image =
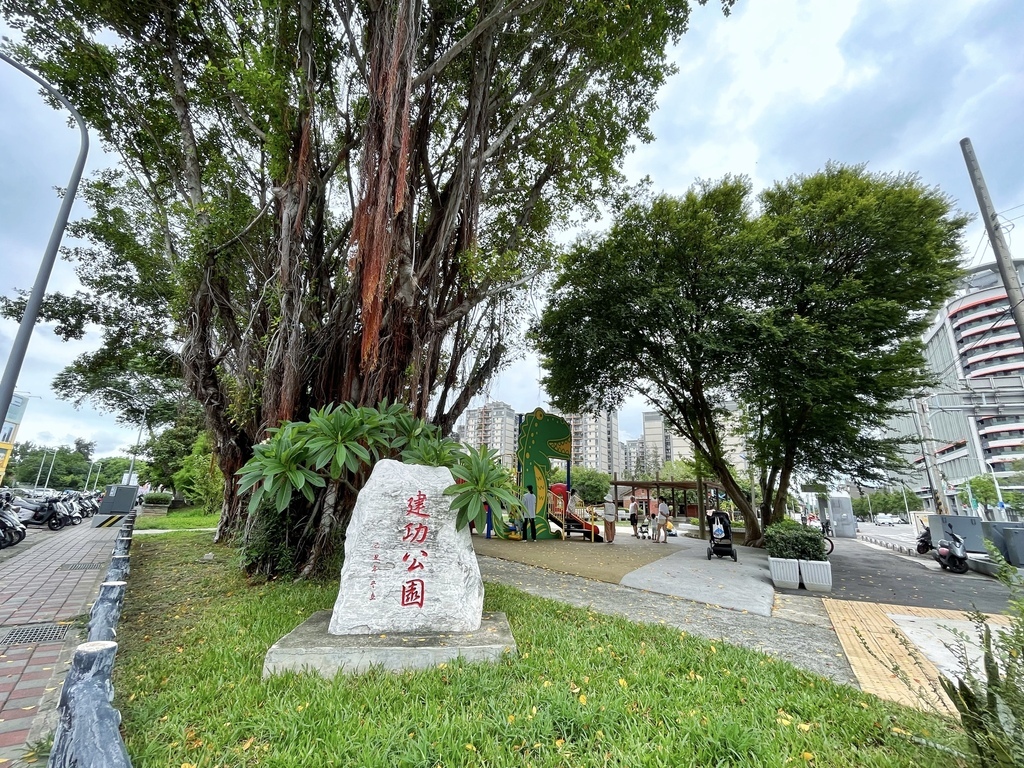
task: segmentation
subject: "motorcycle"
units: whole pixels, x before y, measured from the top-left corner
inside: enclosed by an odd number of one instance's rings
[[[939,539],[937,547],[933,547],[930,529],[926,528],[918,538],[917,547],[917,552],[923,555],[934,548],[933,556],[942,568],[947,569],[954,573],[961,574],[965,573],[969,570],[965,542],[964,538],[955,533],[952,524],[948,524],[950,539]]]
[[[26,537],[26,528],[21,522],[14,510],[12,494],[6,493],[0,496],[0,548],[12,546],[21,542]]]
[[[47,499],[37,503],[16,497],[14,501],[15,505],[21,509],[18,515],[21,522],[25,525],[41,526],[45,525],[51,530],[56,531],[61,530],[69,522],[69,518],[53,499]]]
[[[57,501],[57,506],[61,509],[67,519],[66,522],[69,522],[73,525],[78,525],[82,523],[83,517],[76,506],[68,499]]]
[[[932,538],[930,528],[926,526],[919,536],[917,540],[916,550],[918,554],[926,554],[933,549]]]

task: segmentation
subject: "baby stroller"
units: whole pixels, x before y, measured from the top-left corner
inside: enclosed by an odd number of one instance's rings
[[[707,549],[707,559],[711,560],[713,555],[719,558],[730,556],[735,562],[738,558],[737,551],[733,545],[730,520],[728,514],[721,512],[713,512],[709,518],[710,530],[710,544]]]
[[[638,534],[640,539],[651,539],[650,528],[650,516],[645,513],[638,528]]]

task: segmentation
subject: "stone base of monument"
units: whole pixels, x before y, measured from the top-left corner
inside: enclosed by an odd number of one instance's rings
[[[330,635],[327,631],[332,611],[320,611],[275,643],[266,654],[263,669],[263,678],[287,671],[315,673],[329,679],[339,673],[356,674],[378,667],[393,671],[428,668],[460,658],[470,661],[499,661],[505,653],[516,654],[517,648],[505,614],[484,612],[478,631],[462,633],[387,634],[381,635]]]

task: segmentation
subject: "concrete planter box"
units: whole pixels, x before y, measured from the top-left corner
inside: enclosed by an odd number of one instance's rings
[[[769,567],[771,576],[775,587],[785,589],[795,589],[799,588],[800,578],[799,561],[795,559],[769,557]]]
[[[169,505],[153,505],[143,504],[141,508],[141,513],[145,515],[167,515],[169,507]]]
[[[832,580],[831,563],[827,561],[816,561],[798,560],[800,576],[807,590],[818,592],[831,592]]]

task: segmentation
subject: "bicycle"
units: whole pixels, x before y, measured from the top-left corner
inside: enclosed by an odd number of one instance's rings
[[[831,525],[830,521],[826,519],[822,519],[821,524],[821,528],[823,536],[826,556],[831,555],[834,549],[834,542],[829,535],[831,532]]]

